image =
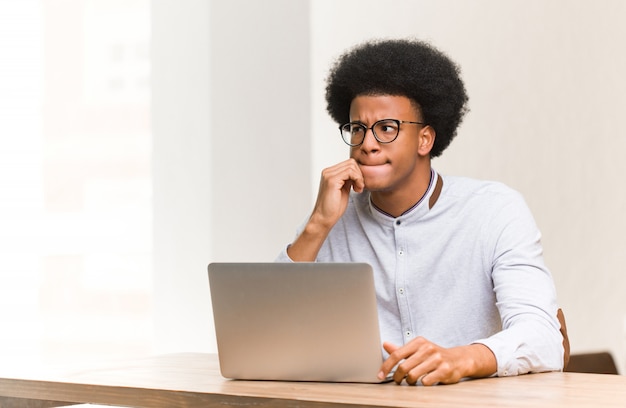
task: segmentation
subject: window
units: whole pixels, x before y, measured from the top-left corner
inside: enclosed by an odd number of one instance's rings
[[[61,356],[65,353],[134,353],[148,352],[152,334],[151,313],[151,237],[152,233],[150,91],[150,0],[73,0],[61,2],[28,0],[0,1],[0,323],[0,354],[39,354],[43,357]]]

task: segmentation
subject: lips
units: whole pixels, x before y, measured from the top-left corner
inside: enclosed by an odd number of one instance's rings
[[[384,175],[388,175],[391,170],[390,162],[383,162],[381,163],[359,163],[359,167],[364,177],[369,178],[375,177],[379,177]]]
[[[390,164],[390,162],[388,161],[381,162],[375,163],[370,163],[366,162],[358,161],[359,166],[380,166]]]

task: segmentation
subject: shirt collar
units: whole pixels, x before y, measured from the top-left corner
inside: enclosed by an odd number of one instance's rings
[[[417,202],[398,217],[394,217],[379,208],[371,201],[371,194],[368,201],[374,215],[378,218],[382,215],[381,220],[389,221],[390,219],[397,220],[412,218],[415,216],[419,218],[427,213],[436,203],[442,190],[443,182],[441,177],[435,170],[431,168],[431,175],[429,184],[425,193]]]

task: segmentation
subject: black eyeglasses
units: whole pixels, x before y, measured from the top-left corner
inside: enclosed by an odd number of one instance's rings
[[[350,146],[354,147],[362,144],[364,140],[366,132],[371,129],[376,140],[380,143],[391,143],[397,138],[400,128],[400,124],[406,123],[424,125],[426,124],[421,122],[406,121],[394,119],[384,119],[376,122],[369,128],[361,122],[350,122],[340,126],[339,128],[344,142]]]

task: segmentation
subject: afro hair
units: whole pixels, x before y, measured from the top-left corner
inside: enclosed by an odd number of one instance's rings
[[[348,123],[351,101],[359,95],[385,95],[404,96],[415,102],[420,108],[423,121],[435,129],[436,137],[430,156],[437,157],[445,150],[456,135],[457,129],[467,111],[468,96],[460,76],[460,68],[444,54],[427,43],[418,40],[400,39],[398,40],[377,40],[366,42],[347,51],[333,65],[327,78],[326,97],[328,114],[339,124]]]

